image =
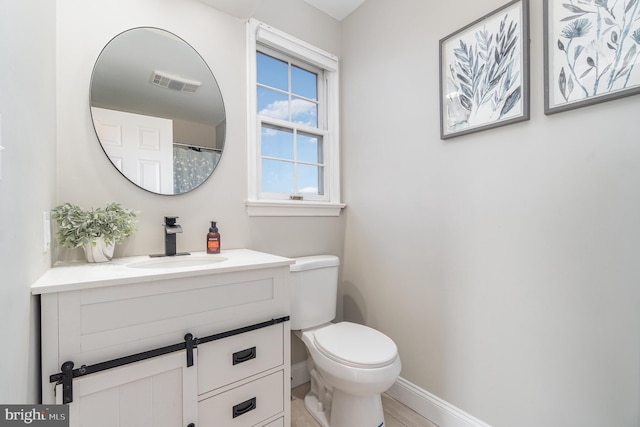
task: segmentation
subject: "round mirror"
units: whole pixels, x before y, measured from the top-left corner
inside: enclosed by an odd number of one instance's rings
[[[221,92],[211,71],[200,55],[186,42],[172,33],[157,28],[141,27],[128,30],[114,37],[103,49],[96,62],[91,79],[90,102],[92,119],[100,144],[114,166],[131,182],[148,191],[159,194],[170,195],[185,193],[199,186],[210,176],[220,160],[225,142],[226,118]]]

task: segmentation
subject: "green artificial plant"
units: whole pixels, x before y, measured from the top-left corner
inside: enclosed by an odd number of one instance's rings
[[[57,234],[60,246],[71,248],[79,247],[90,243],[95,246],[97,238],[102,238],[107,245],[119,243],[123,240],[137,231],[135,224],[136,211],[123,208],[119,203],[109,203],[103,208],[84,210],[78,206],[68,203],[52,208],[52,218],[57,221],[58,229]]]

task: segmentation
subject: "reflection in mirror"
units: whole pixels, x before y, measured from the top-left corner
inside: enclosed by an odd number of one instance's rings
[[[96,133],[104,151],[117,169],[133,183],[150,192],[167,195],[180,194],[198,187],[210,176],[218,163],[225,145],[226,119],[221,92],[209,67],[196,51],[182,39],[167,31],[149,27],[140,27],[123,32],[112,39],[104,48],[97,60],[92,75],[90,96],[91,112]]]

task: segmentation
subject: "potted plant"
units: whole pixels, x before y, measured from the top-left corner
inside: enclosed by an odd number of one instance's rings
[[[111,260],[116,243],[121,243],[124,239],[137,231],[135,224],[136,211],[124,208],[116,202],[108,204],[103,208],[84,210],[78,206],[67,202],[52,209],[52,218],[56,220],[58,226],[57,237],[61,246],[70,248],[83,247],[88,262],[103,262]]]

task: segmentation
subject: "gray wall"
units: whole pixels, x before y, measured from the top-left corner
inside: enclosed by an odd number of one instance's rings
[[[1,145],[5,147],[2,156],[0,187],[0,320],[0,344],[2,351],[0,362],[0,403],[26,403],[39,401],[39,346],[37,336],[39,324],[37,299],[30,296],[30,286],[50,265],[50,254],[43,254],[43,238],[42,213],[48,211],[54,202],[55,194],[56,147],[55,118],[55,2],[26,1],[0,1],[0,56],[3,60],[0,69],[0,85]]]
[[[438,40],[505,3],[501,0],[430,2],[415,0],[369,0],[342,23],[342,137],[346,228],[343,282],[345,318],[364,322],[389,334],[398,344],[404,367],[401,376],[491,425],[507,427],[568,426],[640,426],[640,265],[640,139],[638,135],[639,95],[551,116],[543,115],[542,0],[531,1],[531,121],[445,141],[439,140]]]

